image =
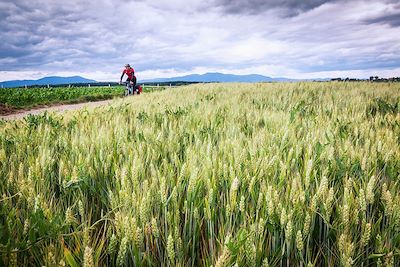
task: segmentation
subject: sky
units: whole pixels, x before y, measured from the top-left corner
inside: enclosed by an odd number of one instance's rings
[[[217,72],[236,74],[259,74],[272,77],[305,78],[325,78],[342,77],[367,78],[371,76],[389,77],[400,76],[400,0],[281,0],[98,0],[94,1],[72,0],[65,1],[47,0],[0,0],[0,81],[16,79],[37,79],[46,76],[70,76],[79,75],[99,81],[118,81],[125,63],[129,63],[134,67],[138,80],[178,76],[196,73]]]

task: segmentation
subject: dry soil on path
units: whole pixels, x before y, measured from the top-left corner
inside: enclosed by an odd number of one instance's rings
[[[28,115],[37,115],[42,113],[46,111],[51,112],[61,112],[80,109],[83,108],[87,108],[100,106],[105,105],[110,103],[114,100],[113,99],[109,99],[109,100],[98,101],[73,104],[66,104],[48,107],[39,108],[37,109],[27,110],[12,114],[8,115],[0,115],[0,119],[9,120],[13,120],[20,119]]]

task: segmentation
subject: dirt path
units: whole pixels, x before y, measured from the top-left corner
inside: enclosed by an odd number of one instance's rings
[[[53,112],[61,112],[80,109],[86,107],[95,107],[108,104],[112,102],[113,98],[108,100],[98,101],[93,102],[89,102],[74,104],[69,104],[53,106],[30,110],[8,115],[0,115],[0,119],[11,120],[21,119],[22,118],[30,114],[35,115],[41,114],[42,113],[46,111]]]

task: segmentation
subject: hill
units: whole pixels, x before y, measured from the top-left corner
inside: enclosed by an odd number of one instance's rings
[[[51,85],[64,84],[85,83],[92,83],[96,82],[95,80],[87,79],[80,76],[63,77],[55,76],[48,76],[50,77],[46,77],[36,80],[12,80],[8,81],[0,82],[0,86],[5,87],[17,87],[37,85]]]
[[[257,74],[241,75],[227,74],[215,72],[216,73],[194,74],[183,76],[167,78],[161,78],[144,80],[141,82],[171,82],[175,81],[192,82],[262,82],[285,81],[293,81],[292,79],[284,78],[273,78]]]

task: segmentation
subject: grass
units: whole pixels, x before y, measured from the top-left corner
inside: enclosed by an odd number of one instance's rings
[[[192,85],[114,101],[112,106],[66,113],[62,115],[46,114],[12,122],[0,121],[0,265],[135,266],[358,266],[393,265],[400,261],[400,184],[400,117],[399,110],[400,88],[398,84],[351,83],[276,83],[271,84],[236,84]]]

